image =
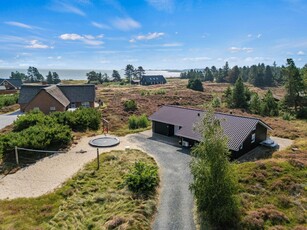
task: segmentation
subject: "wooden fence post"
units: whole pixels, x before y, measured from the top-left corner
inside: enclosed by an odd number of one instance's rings
[[[15,152],[16,162],[18,166],[19,164],[18,151],[17,146],[15,146]]]
[[[100,167],[99,156],[99,150],[97,147],[97,169],[98,171]]]

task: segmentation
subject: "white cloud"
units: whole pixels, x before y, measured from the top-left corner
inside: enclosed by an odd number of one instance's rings
[[[141,24],[133,19],[131,18],[118,18],[116,19],[112,21],[114,22],[112,22],[115,27],[120,30],[126,31],[139,28],[141,27]]]
[[[60,38],[63,40],[81,40],[83,37],[80,35],[72,33],[73,34],[64,34],[60,35]]]
[[[247,52],[248,53],[253,52],[253,48],[244,47],[240,48],[242,47],[231,47],[230,46],[229,51],[233,53],[238,52],[242,52],[240,51]]]
[[[27,24],[22,23],[20,22],[12,21],[3,22],[5,23],[5,24],[18,27],[23,28],[29,29],[33,29],[33,27]]]
[[[94,21],[90,23],[92,24],[91,25],[97,28],[102,29],[110,29],[110,27],[109,26],[102,23],[99,23]]]
[[[157,33],[159,32],[155,32],[153,33],[149,33],[146,35],[141,35],[137,36],[134,38],[129,40],[129,42],[136,42],[137,40],[141,41],[139,40],[151,40],[159,38],[165,35],[164,34],[164,33],[161,32]]]
[[[262,62],[271,61],[274,59],[267,57],[248,57],[244,59],[244,61],[249,62],[255,63],[256,62]]]
[[[250,38],[252,37],[252,34],[248,34],[247,37]]]
[[[184,45],[181,43],[166,43],[161,45],[163,47],[179,47]]]
[[[104,43],[103,41],[97,40],[95,39],[99,39],[103,38],[103,35],[101,34],[96,36],[90,35],[82,35],[71,33],[73,34],[63,34],[58,37],[63,40],[81,41],[85,43],[85,44],[92,45],[96,45],[94,46],[100,45]]]
[[[158,10],[164,11],[168,11],[169,12],[173,10],[174,6],[174,0],[147,0],[148,3]]]
[[[55,0],[55,5],[50,9],[60,12],[64,12],[76,14],[82,16],[86,16],[85,12],[84,12],[80,9],[74,6],[58,0],[56,2]]]
[[[191,61],[195,62],[200,61],[207,61],[212,59],[213,58],[205,57],[188,57],[181,59],[184,61]]]
[[[258,34],[257,37],[258,39],[262,37],[262,34]]]
[[[31,40],[30,43],[30,45],[26,46],[26,48],[37,49],[43,49],[54,48],[52,47],[48,47],[50,46],[41,43],[37,40]]]
[[[297,55],[303,55],[306,54],[302,51],[298,51]]]

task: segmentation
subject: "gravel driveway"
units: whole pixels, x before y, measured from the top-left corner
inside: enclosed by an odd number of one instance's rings
[[[193,198],[192,194],[189,190],[189,185],[192,179],[189,167],[189,163],[191,158],[187,150],[182,149],[180,146],[174,146],[167,143],[163,143],[157,138],[151,137],[151,132],[142,132],[144,133],[132,135],[128,137],[128,141],[134,143],[146,152],[154,157],[160,167],[161,177],[161,192],[157,215],[153,224],[153,229],[186,230],[195,229],[195,226],[193,218]]]
[[[4,114],[0,115],[0,129],[1,129],[11,124],[17,119],[18,115],[21,115],[22,113],[22,111],[21,113],[19,109],[18,111],[16,111],[12,113],[8,114]]]

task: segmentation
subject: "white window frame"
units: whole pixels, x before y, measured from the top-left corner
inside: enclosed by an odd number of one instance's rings
[[[51,106],[50,109],[50,111],[56,111],[56,108],[53,106]]]
[[[256,139],[256,134],[257,133],[253,132],[251,138],[251,143],[255,143]]]
[[[76,104],[77,103],[73,102],[70,104],[70,108],[76,108]]]

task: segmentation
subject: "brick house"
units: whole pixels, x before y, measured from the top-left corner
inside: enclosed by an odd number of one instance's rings
[[[47,114],[51,112],[58,111],[65,111],[70,108],[87,107],[94,107],[95,97],[95,86],[87,84],[88,85],[23,85],[21,88],[18,102],[20,106],[20,110],[23,112],[27,112],[33,109],[38,109]]]

